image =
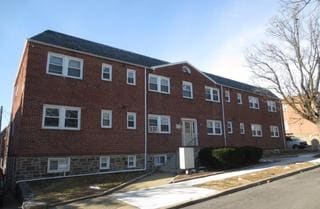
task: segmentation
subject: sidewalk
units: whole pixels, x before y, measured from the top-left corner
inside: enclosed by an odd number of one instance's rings
[[[152,188],[126,192],[116,193],[110,196],[116,199],[122,201],[126,203],[142,209],[151,209],[162,208],[177,204],[195,200],[211,196],[212,195],[220,193],[220,191],[215,190],[196,187],[192,187],[195,185],[201,184],[212,181],[225,179],[231,177],[242,175],[263,170],[277,166],[300,162],[320,162],[320,158],[313,158],[314,154],[304,154],[296,157],[284,158],[283,157],[280,161],[263,165],[256,166],[243,170],[235,171],[197,179],[155,187]]]
[[[301,162],[316,162],[320,163],[320,158],[312,158],[316,154],[303,154],[296,157],[279,158],[276,162],[262,164],[262,165],[253,166],[242,170],[232,171],[215,175],[205,177],[176,183],[168,184],[165,182],[160,186],[156,186],[145,189],[139,188],[139,185],[132,185],[129,189],[124,189],[118,192],[108,196],[104,196],[72,203],[63,206],[55,207],[65,209],[84,208],[95,209],[100,208],[117,209],[115,208],[128,209],[138,208],[145,209],[151,209],[164,208],[179,204],[204,198],[217,194],[222,193],[222,191],[197,187],[194,185],[197,185],[216,180],[220,180],[255,172],[279,166]]]

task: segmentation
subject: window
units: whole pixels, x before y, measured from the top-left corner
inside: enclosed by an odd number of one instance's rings
[[[249,108],[255,109],[259,109],[259,99],[256,97],[250,96],[248,97],[249,101]]]
[[[102,110],[101,113],[101,127],[104,128],[112,128],[112,111],[110,110]]]
[[[154,165],[157,166],[165,165],[166,164],[167,156],[165,155],[155,155],[154,158]]]
[[[101,170],[106,169],[110,169],[110,157],[108,156],[100,156],[100,168]]]
[[[242,97],[241,93],[237,93],[237,102],[238,104],[242,104]]]
[[[65,129],[76,130],[80,130],[80,122],[81,108],[77,107],[62,106],[54,105],[44,105],[43,108],[43,117],[42,128],[49,129]]]
[[[272,126],[274,125],[270,126],[270,130],[271,136],[272,137],[276,138],[280,136],[279,131],[279,127],[277,126]]]
[[[232,134],[233,132],[233,130],[232,121],[227,121],[227,133]]]
[[[50,173],[68,172],[70,169],[70,158],[50,158],[49,157],[48,162],[47,172]]]
[[[136,113],[132,112],[128,112],[127,115],[127,128],[130,129],[136,129]]]
[[[152,91],[161,93],[170,94],[170,79],[166,77],[150,74],[149,75],[149,91]]]
[[[211,101],[220,102],[219,89],[210,87],[205,87],[205,97],[206,101]]]
[[[136,166],[136,155],[129,155],[128,158],[128,168],[135,168]]]
[[[136,85],[136,71],[131,69],[127,69],[127,84],[132,85]]]
[[[170,123],[170,116],[156,115],[149,114],[148,117],[148,127],[149,133],[169,133],[171,132]]]
[[[226,102],[230,102],[230,91],[229,90],[225,90],[225,98]]]
[[[259,124],[251,124],[251,129],[253,138],[254,137],[261,137],[262,135],[262,126]]]
[[[274,101],[268,100],[267,102],[267,106],[268,112],[276,112],[276,102]]]
[[[190,82],[184,81],[183,80],[182,85],[183,98],[187,98],[192,99],[193,97],[193,92],[192,83]]]
[[[47,68],[47,73],[50,74],[54,75],[67,77],[79,79],[82,79],[83,69],[83,60],[78,58],[68,56],[60,54],[50,52],[48,53]]]
[[[210,135],[222,135],[222,125],[221,121],[217,120],[207,120],[207,134]]]
[[[112,65],[106,64],[102,64],[102,66],[101,79],[107,81],[112,81]]]
[[[245,134],[245,127],[243,122],[241,122],[239,126],[240,132],[240,134]]]

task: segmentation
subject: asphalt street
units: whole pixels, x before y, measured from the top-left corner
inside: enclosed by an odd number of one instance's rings
[[[320,209],[320,168],[309,171],[266,184],[262,185],[238,192],[225,196],[213,199],[190,206],[184,208],[187,209],[257,209]]]

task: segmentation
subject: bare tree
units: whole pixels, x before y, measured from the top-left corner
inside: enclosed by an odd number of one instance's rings
[[[246,55],[246,59],[253,74],[258,81],[267,82],[271,88],[281,96],[287,104],[291,106],[299,115],[315,124],[320,128],[320,96],[319,92],[320,84],[320,14],[319,7],[315,7],[311,10],[305,7],[312,1],[320,1],[318,0],[289,0],[297,3],[292,7],[288,7],[282,11],[280,15],[272,19],[269,27],[267,31],[267,41],[253,47],[249,49]]]

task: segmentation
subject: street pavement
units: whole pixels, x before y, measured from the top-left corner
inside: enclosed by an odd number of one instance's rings
[[[219,191],[215,190],[196,187],[194,185],[202,184],[211,181],[224,179],[245,174],[259,171],[267,169],[276,166],[299,162],[308,162],[306,161],[320,162],[320,159],[313,158],[313,154],[304,154],[297,157],[284,158],[277,162],[252,167],[247,169],[219,174],[202,178],[177,183],[140,190],[127,192],[121,192],[111,195],[113,198],[142,209],[153,209],[171,206],[190,201],[207,197],[219,193]]]
[[[249,189],[238,192],[228,195],[213,199],[190,206],[183,208],[186,209],[210,209],[214,208],[223,209],[269,209],[273,208],[284,209],[320,209],[320,200],[319,196],[320,190],[320,168],[309,171],[296,175],[291,176],[283,179]]]

